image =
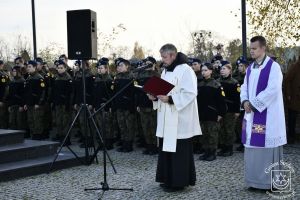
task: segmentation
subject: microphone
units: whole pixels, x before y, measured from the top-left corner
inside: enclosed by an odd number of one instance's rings
[[[142,70],[148,69],[153,67],[153,65],[154,64],[150,63],[145,65],[135,68],[137,69],[132,70],[135,72]]]

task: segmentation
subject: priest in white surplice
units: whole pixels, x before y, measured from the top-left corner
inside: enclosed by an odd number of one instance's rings
[[[251,56],[255,61],[248,67],[244,81],[244,83],[241,87],[241,98],[242,106],[245,110],[245,115],[243,120],[242,141],[245,147],[245,152],[244,156],[245,164],[245,182],[247,187],[261,189],[271,189],[271,177],[270,173],[265,173],[266,169],[274,163],[279,163],[283,158],[283,145],[286,144],[286,132],[284,110],[282,92],[282,82],[283,76],[279,64],[266,55],[266,41],[264,37],[260,36],[255,36],[250,41],[250,52]]]
[[[165,44],[160,50],[162,60],[166,66],[161,75],[161,78],[171,83],[175,86],[166,96],[158,94],[156,102],[153,96],[149,95],[149,98],[153,100],[153,105],[157,112],[157,126],[156,135],[159,139],[159,145],[160,149],[159,153],[156,177],[156,181],[161,183],[160,186],[166,191],[176,191],[181,190],[185,187],[191,185],[195,185],[196,178],[196,174],[193,155],[193,136],[200,135],[201,131],[199,121],[197,105],[197,79],[195,74],[191,67],[186,64],[188,60],[186,55],[180,52],[178,52],[175,46],[171,44]]]

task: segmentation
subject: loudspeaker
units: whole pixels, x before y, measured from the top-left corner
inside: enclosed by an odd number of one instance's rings
[[[97,59],[97,19],[96,12],[88,9],[83,10],[75,10],[67,11],[67,30],[68,52],[68,58],[71,59],[87,60],[90,59]]]

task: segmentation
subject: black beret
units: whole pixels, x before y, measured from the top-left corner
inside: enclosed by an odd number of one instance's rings
[[[212,64],[207,62],[208,63],[203,63],[202,66],[206,66],[209,70],[213,70],[213,68]]]
[[[144,62],[147,62],[148,61],[152,63],[152,64],[156,64],[156,59],[154,57],[148,56],[145,60],[144,58]]]
[[[17,65],[12,68],[12,70],[14,70],[18,71],[22,68],[21,67]]]
[[[229,61],[224,60],[222,61],[221,62],[221,66],[223,66],[231,63],[227,62]]]
[[[33,65],[35,68],[37,65],[36,61],[32,60],[31,60],[29,61],[28,61],[27,65]]]
[[[38,63],[44,64],[43,63],[43,59],[40,57],[38,57],[34,60]]]

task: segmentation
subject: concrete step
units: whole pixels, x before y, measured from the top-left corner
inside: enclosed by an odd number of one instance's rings
[[[57,148],[60,144],[58,142],[46,141],[28,140],[26,140],[22,143],[15,144],[3,146],[0,147],[0,164],[4,163],[20,161],[28,159],[32,159],[40,157],[54,155],[56,152]]]
[[[54,158],[54,155],[51,156],[43,157],[32,159],[15,162],[6,163],[4,164],[0,164],[0,182],[7,181],[19,178],[35,175],[49,172],[50,166]],[[81,161],[80,163],[71,152],[64,152],[62,151],[54,164],[52,171],[71,167],[81,165]],[[84,160],[84,156],[83,154],[79,154],[75,153],[79,156],[80,159]]]
[[[21,143],[24,141],[24,135],[25,131],[20,130],[16,130],[0,129],[0,147],[3,146],[14,144]]]

